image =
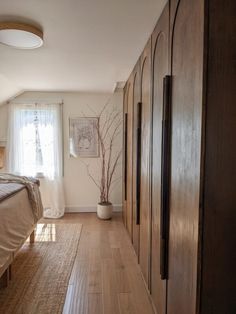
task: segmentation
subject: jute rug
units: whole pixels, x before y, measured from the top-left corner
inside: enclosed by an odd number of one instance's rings
[[[26,243],[16,257],[12,265],[12,279],[6,289],[0,289],[0,313],[9,314],[48,314],[46,313],[56,314],[62,312],[69,281],[79,242],[82,224],[40,224],[37,228],[36,242],[33,244]]]

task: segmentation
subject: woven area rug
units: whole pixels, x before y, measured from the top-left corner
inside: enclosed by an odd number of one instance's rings
[[[51,313],[56,314],[62,312],[69,281],[79,242],[82,226],[81,224],[38,224],[37,231],[36,240],[34,244],[26,243],[18,253],[12,265],[12,279],[6,289],[0,289],[0,313],[9,314],[44,314]]]

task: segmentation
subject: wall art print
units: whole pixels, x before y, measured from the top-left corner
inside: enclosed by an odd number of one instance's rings
[[[76,117],[69,119],[69,137],[70,146],[69,148],[71,157],[99,157],[99,142],[98,135],[99,117]]]

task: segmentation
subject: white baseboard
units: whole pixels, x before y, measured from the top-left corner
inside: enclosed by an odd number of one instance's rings
[[[95,206],[66,206],[65,212],[69,213],[84,212],[95,212],[97,211],[97,207]],[[114,206],[113,204],[113,211],[116,212],[120,212],[122,211],[122,207],[121,203],[120,205],[115,204]]]

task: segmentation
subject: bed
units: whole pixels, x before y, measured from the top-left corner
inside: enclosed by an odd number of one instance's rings
[[[0,175],[0,278],[2,286],[6,286],[11,275],[11,268],[10,266],[17,252],[30,235],[31,243],[34,241],[34,229],[37,222],[42,216],[43,211],[42,206],[39,189],[39,181],[24,177],[20,177],[9,175]]]

